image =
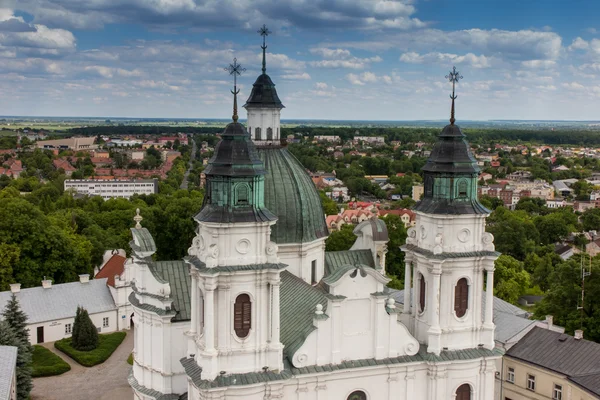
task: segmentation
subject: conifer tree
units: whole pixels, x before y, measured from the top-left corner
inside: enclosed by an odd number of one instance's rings
[[[3,318],[10,326],[18,338],[27,346],[30,353],[32,350],[29,339],[29,330],[27,327],[27,316],[22,310],[15,294],[13,293],[10,300],[7,303],[5,308],[2,313]]]
[[[71,343],[74,348],[81,351],[90,351],[96,348],[98,344],[98,335],[97,328],[91,320],[86,309],[82,307],[78,307],[74,323]]]
[[[5,346],[12,346],[17,347],[16,374],[17,391],[17,400],[28,400],[29,398],[32,387],[31,368],[32,356],[29,348],[30,346],[22,341],[14,331],[7,321],[0,321],[0,345]]]

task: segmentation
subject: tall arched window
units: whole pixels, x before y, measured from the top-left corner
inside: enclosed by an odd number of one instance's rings
[[[261,128],[259,127],[257,128],[255,128],[255,140],[262,140],[261,137]]]
[[[465,315],[468,308],[469,292],[469,287],[468,282],[466,278],[461,278],[457,283],[455,287],[454,309],[457,317],[462,317]]]
[[[469,384],[462,384],[456,391],[456,395],[455,399],[458,400],[471,400],[471,388]]]
[[[367,396],[366,396],[365,392],[361,391],[354,391],[348,396],[347,400],[367,400]]]
[[[461,180],[458,184],[458,196],[461,197],[467,197],[467,183],[465,180]]]
[[[424,276],[421,274],[419,274],[419,312],[423,312],[425,308],[426,302],[426,285]]]
[[[249,295],[245,294],[240,294],[236,299],[234,306],[234,329],[236,334],[239,338],[243,338],[247,337],[251,328],[251,301]]]
[[[249,188],[246,184],[241,184],[237,186],[236,191],[236,205],[247,205],[249,202]]]
[[[272,128],[268,127],[270,128],[267,128],[267,140],[273,140],[273,132]]]

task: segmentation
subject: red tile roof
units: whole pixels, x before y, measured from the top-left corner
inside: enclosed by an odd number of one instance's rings
[[[107,278],[107,285],[114,287],[115,285],[115,275],[121,275],[124,271],[124,265],[126,258],[118,254],[114,254],[106,263],[99,272],[95,275],[94,279]]]

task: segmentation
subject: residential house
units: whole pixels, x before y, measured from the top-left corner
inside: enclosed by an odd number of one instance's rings
[[[18,350],[17,347],[11,346],[0,346],[0,400],[17,400],[16,390],[17,386],[16,381],[16,368],[17,354]]]
[[[131,279],[128,275],[126,268],[127,260],[125,250],[121,249],[105,251],[103,263],[98,268],[93,279],[99,279],[106,278],[108,287],[115,302],[117,309],[118,318],[117,325],[117,330],[129,329],[131,325],[133,311],[129,300],[129,296],[132,292],[131,283]]]
[[[525,399],[542,399],[565,400],[569,399],[584,400],[600,399],[600,344],[583,339],[583,332],[579,330],[572,336],[551,330],[535,327],[505,353],[503,367],[502,395],[504,399],[520,400]]]
[[[62,169],[67,177],[70,177],[74,171],[78,170],[77,169],[71,165],[71,163],[65,158],[61,158],[53,160],[53,166],[54,166],[56,170],[58,170]]]
[[[597,238],[593,240],[586,244],[586,253],[592,257],[594,257],[599,254],[600,254],[600,238]]]
[[[10,291],[0,292],[0,309],[4,309],[13,294],[17,297],[22,309],[27,316],[27,327],[29,331],[29,339],[31,344],[51,342],[65,338],[71,335],[77,307],[81,306],[86,309],[98,331],[103,333],[117,331],[117,308],[109,290],[107,286],[107,279],[89,280],[89,274],[82,274],[79,282],[75,282],[53,285],[51,280],[43,280],[41,287],[21,289],[19,283],[11,284]]]
[[[380,210],[378,215],[383,218],[385,218],[390,214],[399,216],[403,223],[406,228],[408,228],[415,225],[416,221],[416,214],[412,210],[406,209],[399,209],[397,210]]]

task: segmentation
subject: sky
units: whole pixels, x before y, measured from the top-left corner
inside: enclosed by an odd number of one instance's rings
[[[451,84],[445,77],[454,65],[464,78],[457,83],[456,118],[468,120],[512,119],[545,120],[600,120],[600,1],[579,0],[197,0],[0,0],[0,115],[96,117],[226,118],[232,115],[232,81],[225,69],[235,56],[246,70],[238,80],[242,105],[261,69],[262,38],[256,31],[265,23],[272,32],[267,38],[267,72],[274,81],[283,104],[282,119],[413,120],[441,120],[449,118]]]

